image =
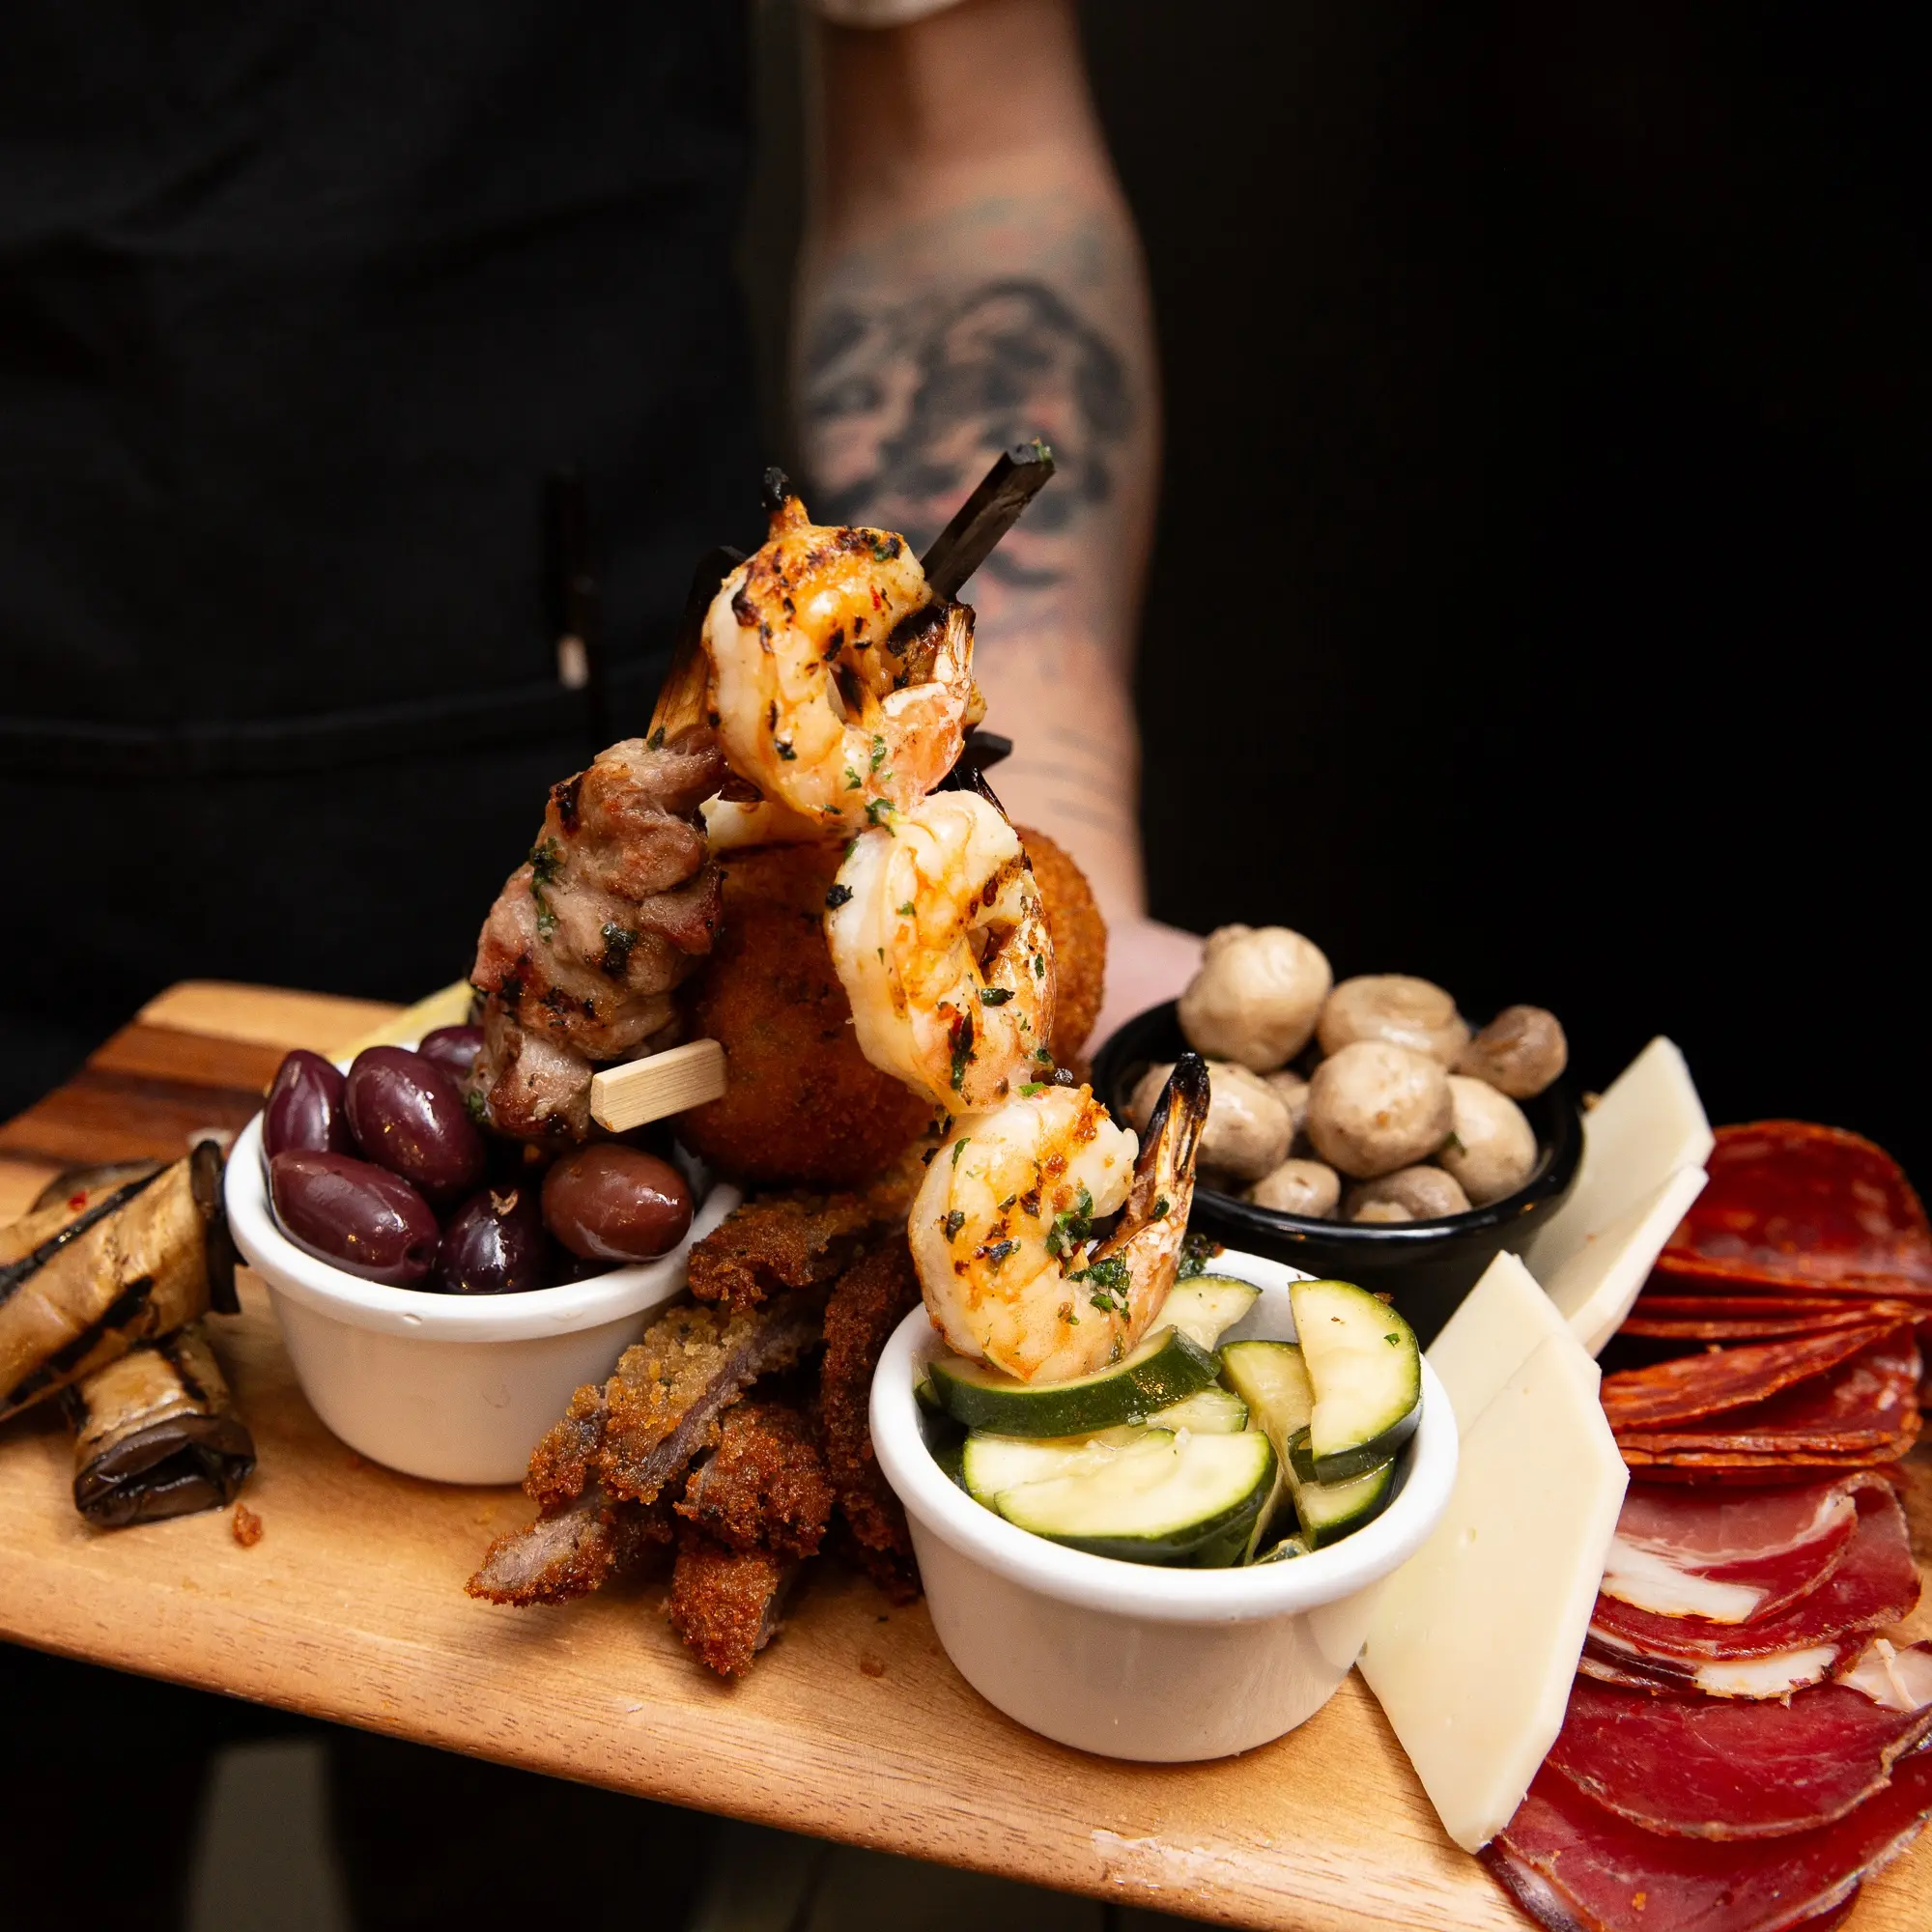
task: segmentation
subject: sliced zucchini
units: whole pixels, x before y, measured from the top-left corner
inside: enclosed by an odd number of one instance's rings
[[[1290,1487],[1303,1540],[1310,1550],[1326,1547],[1364,1525],[1386,1506],[1392,1492],[1394,1464],[1391,1461],[1371,1471],[1340,1483],[1307,1483],[1291,1479]]]
[[[1308,1554],[1309,1548],[1299,1536],[1291,1535],[1283,1537],[1252,1561],[1258,1564],[1266,1564],[1289,1560]]]
[[[1283,1506],[1291,1483],[1290,1447],[1296,1434],[1305,1430],[1315,1398],[1300,1349],[1294,1345],[1272,1340],[1231,1343],[1220,1351],[1223,1378],[1249,1407],[1249,1426],[1266,1433],[1278,1458],[1277,1490],[1257,1522],[1247,1560],[1255,1562]]]
[[[1263,1433],[1172,1435],[1164,1431],[1146,1431],[1139,1441],[1092,1468],[1021,1485],[998,1494],[997,1509],[1008,1520],[1037,1535],[1090,1552],[1137,1562],[1222,1568],[1239,1560],[1250,1541],[1256,1519],[1274,1492],[1277,1463],[1270,1443]]]
[[[1303,1466],[1324,1486],[1344,1482],[1387,1463],[1417,1425],[1421,1401],[1420,1351],[1412,1329],[1390,1306],[1354,1285],[1338,1281],[1294,1282],[1289,1290],[1299,1342],[1315,1396]]]
[[[1174,1326],[1163,1325],[1120,1362],[1088,1377],[1055,1382],[1025,1383],[982,1363],[949,1354],[933,1358],[926,1369],[934,1393],[948,1413],[970,1428],[1014,1436],[1056,1437],[1085,1435],[1143,1419],[1215,1382],[1216,1361],[1197,1341]]]
[[[1232,1434],[1240,1432],[1247,1426],[1248,1408],[1237,1395],[1218,1385],[1204,1389],[1150,1416],[1148,1426],[1177,1432],[1183,1429],[1211,1434]]]
[[[976,1431],[965,1438],[961,1480],[968,1492],[991,1509],[999,1494],[1020,1486],[1063,1475],[1087,1473],[1103,1466],[1156,1433],[1130,1425],[1091,1435],[1058,1438],[1028,1438]],[[1162,1431],[1164,1440],[1172,1440],[1172,1431]]]
[[[1158,1325],[1174,1327],[1187,1334],[1205,1350],[1213,1350],[1221,1334],[1244,1318],[1259,1297],[1260,1291],[1251,1285],[1227,1276],[1204,1274],[1175,1283],[1156,1316]]]

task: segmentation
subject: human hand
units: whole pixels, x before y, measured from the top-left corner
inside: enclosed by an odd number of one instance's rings
[[[1110,921],[1105,992],[1101,1011],[1086,1045],[1091,1055],[1124,1022],[1151,1007],[1179,995],[1199,968],[1205,942],[1200,936],[1142,916]]]

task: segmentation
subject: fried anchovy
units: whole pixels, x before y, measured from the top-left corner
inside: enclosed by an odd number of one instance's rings
[[[578,1390],[568,1411],[533,1453],[526,1488],[543,1508],[535,1522],[494,1543],[469,1587],[470,1595],[512,1604],[560,1602],[595,1589],[623,1563],[626,1549],[661,1538],[647,1534],[639,1520],[666,1520],[671,1490],[694,1457],[718,1441],[721,1416],[758,1376],[792,1365],[819,1339],[819,1312],[814,1298],[793,1296],[734,1317],[720,1309],[679,1306],[659,1319],[620,1360],[616,1372],[601,1389],[589,1384]]]

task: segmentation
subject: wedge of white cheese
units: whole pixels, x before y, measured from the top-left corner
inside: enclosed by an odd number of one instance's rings
[[[1707,1181],[1704,1168],[1692,1165],[1666,1178],[1601,1232],[1592,1233],[1581,1247],[1552,1271],[1547,1282],[1548,1296],[1581,1345],[1593,1355],[1600,1353],[1630,1313],[1666,1242]]]
[[[1514,1814],[1561,1725],[1628,1477],[1599,1404],[1597,1365],[1564,1324],[1552,1331],[1533,1317],[1538,1339],[1504,1376],[1463,1435],[1456,1488],[1445,1515],[1424,1548],[1386,1582],[1373,1613],[1360,1665],[1452,1839],[1474,1853]],[[1459,1411],[1493,1378],[1488,1367],[1471,1382],[1463,1364],[1479,1362],[1485,1333],[1505,1356],[1517,1349],[1530,1309],[1510,1270],[1447,1355],[1452,1402]]]
[[[1562,1315],[1518,1256],[1499,1253],[1430,1347],[1427,1355],[1448,1392],[1460,1435],[1465,1436],[1502,1386],[1543,1342],[1569,1331]]]
[[[1577,1181],[1562,1207],[1527,1239],[1522,1256],[1535,1277],[1548,1285],[1585,1249],[1605,1238],[1682,1170],[1703,1168],[1716,1142],[1681,1051],[1660,1036],[1637,1056],[1584,1117],[1584,1146]],[[1659,1252],[1671,1230],[1666,1226],[1658,1244]]]

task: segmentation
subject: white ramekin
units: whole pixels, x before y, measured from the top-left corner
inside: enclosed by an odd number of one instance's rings
[[[276,1227],[269,1208],[257,1116],[238,1136],[228,1163],[225,1195],[230,1225],[239,1250],[263,1280],[304,1394],[326,1426],[359,1454],[408,1474],[455,1484],[506,1484],[522,1481],[534,1444],[562,1414],[578,1385],[606,1378],[654,1310],[682,1292],[690,1245],[718,1225],[741,1198],[736,1187],[715,1182],[703,1200],[683,1243],[661,1259],[566,1285],[497,1296],[464,1296],[382,1285],[355,1276],[296,1247]]]
[[[1386,1510],[1353,1536],[1299,1559],[1244,1569],[1199,1571],[1134,1564],[1067,1548],[1019,1529],[974,1500],[939,1468],[927,1447],[913,1389],[940,1344],[923,1308],[909,1314],[888,1344],[873,1382],[869,1421],[879,1464],[905,1507],[934,1628],[955,1667],[995,1707],[1044,1737],[1105,1756],[1153,1762],[1194,1761],[1250,1749],[1298,1726],[1332,1695],[1359,1654],[1378,1584],[1420,1548],[1445,1508],[1455,1481],[1459,1440],[1447,1398],[1425,1359],[1423,1415],[1407,1449],[1399,1492]],[[1255,1256],[1225,1253],[1212,1265],[1264,1290],[1253,1311],[1223,1339],[1294,1339],[1288,1289],[1297,1271]]]

